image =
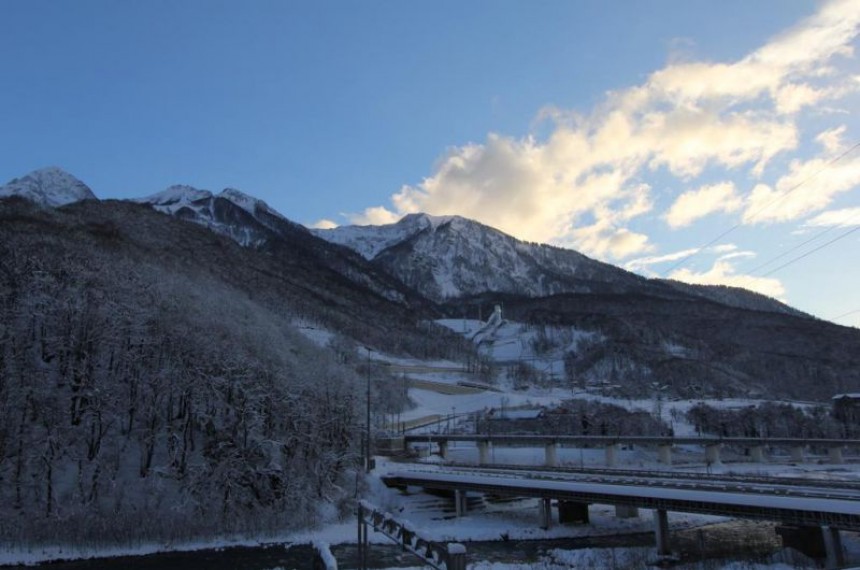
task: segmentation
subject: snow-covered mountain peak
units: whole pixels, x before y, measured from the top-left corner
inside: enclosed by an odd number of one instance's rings
[[[46,207],[56,207],[84,200],[97,200],[96,196],[88,186],[72,175],[60,168],[52,166],[36,170],[20,178],[15,178],[5,185],[0,187],[0,197],[21,196]]]
[[[430,221],[425,214],[409,214],[397,222],[383,225],[349,226],[341,226],[329,229],[311,229],[312,233],[328,241],[351,248],[368,260],[375,258],[380,252],[395,244],[400,242],[430,226]]]
[[[217,196],[227,200],[251,214],[255,215],[260,211],[265,212],[276,217],[286,220],[284,216],[272,208],[265,202],[234,188],[226,188]]]
[[[523,243],[504,233],[475,221],[458,216],[434,216],[426,214],[410,214],[395,223],[379,226],[351,226],[314,231],[320,237],[352,248],[365,257],[373,260],[406,283],[436,301],[483,293],[488,291],[541,296],[573,290],[579,291],[589,288],[598,273],[606,280],[613,281],[613,276],[607,275],[603,265],[576,252]],[[624,271],[614,268],[609,272],[620,273],[623,280],[631,278]]]
[[[460,216],[436,216],[423,213],[406,214],[397,222],[383,225],[351,226],[341,226],[329,229],[312,229],[312,233],[329,241],[352,248],[368,260],[373,259],[384,250],[426,230],[434,232],[447,224],[455,224],[459,225],[478,224]]]
[[[475,226],[479,226],[479,223],[457,215],[446,215],[442,216],[423,213],[417,213],[413,214],[407,214],[394,224],[411,228],[430,229],[434,231],[445,225],[461,227]]]
[[[304,227],[292,222],[270,207],[265,202],[234,188],[226,188],[217,194],[186,185],[174,185],[161,192],[133,201],[148,205],[157,211],[203,225],[216,232],[229,237],[244,246],[259,246],[266,242],[269,237],[268,232],[283,233],[288,226],[290,231],[298,230],[308,233]]]
[[[169,213],[175,213],[176,210],[202,200],[206,200],[212,197],[212,193],[206,190],[202,190],[188,185],[171,185],[165,190],[144,198],[135,201],[151,205],[157,210]]]

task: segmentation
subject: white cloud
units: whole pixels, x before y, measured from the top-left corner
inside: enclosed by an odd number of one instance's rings
[[[383,225],[393,223],[399,220],[402,216],[388,210],[384,207],[373,207],[365,209],[362,213],[349,215],[350,221],[355,224],[362,225]]]
[[[654,272],[649,269],[651,266],[680,260],[696,254],[699,250],[698,248],[692,248],[657,256],[651,256],[634,259],[629,261],[624,264],[625,269],[636,272],[643,272],[650,276],[657,276]]]
[[[350,217],[353,223],[389,223],[408,213],[457,214],[476,219],[522,239],[568,245],[591,255],[621,259],[654,249],[646,232],[630,229],[631,221],[649,213],[654,208],[648,177],[661,168],[683,181],[691,182],[711,167],[760,179],[776,156],[798,148],[803,135],[798,126],[797,115],[814,104],[819,107],[860,87],[854,77],[846,78],[839,67],[840,57],[850,56],[860,21],[856,0],[836,0],[823,4],[817,13],[735,62],[673,61],[650,75],[642,84],[608,94],[602,103],[586,114],[547,106],[535,120],[550,129],[544,138],[489,134],[485,141],[451,148],[438,162],[432,173],[418,184],[405,185],[391,199],[390,207],[377,206]],[[665,217],[678,228],[714,211],[735,211],[742,207],[734,188],[702,186],[698,195],[681,196]],[[816,165],[811,161],[794,161],[791,172],[775,183],[775,191],[763,182],[753,190],[743,220],[762,203],[784,191]],[[829,201],[805,190],[792,193],[798,204],[786,200],[781,216],[796,216],[826,206]],[[855,177],[845,171],[838,181],[831,178],[828,197],[838,193]]]
[[[692,284],[711,285],[724,285],[745,288],[778,299],[782,299],[785,293],[785,288],[779,280],[774,278],[757,277],[748,275],[737,274],[733,265],[727,259],[718,259],[709,270],[698,273],[686,268],[681,268],[671,273],[670,278]]]
[[[310,228],[321,229],[332,229],[338,227],[337,223],[331,220],[327,219],[321,219],[311,224]]]
[[[651,269],[651,267],[672,262],[677,262],[696,255],[717,255],[717,261],[726,261],[737,258],[749,258],[757,256],[753,251],[739,251],[737,245],[729,243],[711,246],[706,248],[691,248],[656,256],[649,256],[633,259],[624,264],[625,269],[643,274],[652,277],[660,275]]]
[[[734,259],[748,259],[756,257],[755,253],[751,251],[737,251],[729,253],[719,256],[718,261],[726,261]]]
[[[716,212],[730,212],[738,210],[742,205],[742,201],[736,191],[734,183],[730,182],[724,182],[716,184],[704,186],[697,189],[685,192],[678,197],[664,216],[670,227],[677,228],[689,225],[700,218]]]
[[[592,255],[603,258],[609,255],[617,259],[622,259],[638,253],[652,251],[654,248],[647,235],[630,231],[626,228],[614,229],[599,222],[590,226],[574,229],[573,236],[578,248]]]
[[[714,246],[709,249],[714,252],[719,254],[726,253],[734,251],[738,249],[735,244],[722,244]]]
[[[835,197],[860,185],[860,157],[847,158],[835,164],[830,157],[817,157],[807,160],[795,160],[790,163],[789,172],[777,180],[775,188],[765,184],[757,184],[749,195],[743,215],[743,222],[749,224],[780,222],[793,220],[828,207]]]
[[[860,224],[860,206],[853,208],[846,208],[822,212],[816,216],[807,220],[803,224],[804,227],[847,227]]]
[[[770,160],[779,153],[796,147],[798,139],[796,127],[791,122],[771,119],[765,114],[757,112],[725,112],[721,114],[712,111],[683,109],[651,117],[654,131],[652,138],[653,158],[649,163],[652,168],[664,165],[676,176],[687,179],[698,176],[708,165],[715,164],[729,168],[735,168],[752,163],[754,174],[760,175]]]
[[[793,160],[789,167],[789,171],[778,180],[775,188],[765,184],[756,185],[748,197],[742,220],[748,224],[790,221],[826,208],[837,195],[854,189],[860,182],[860,156],[845,153],[850,150],[843,139],[847,129],[844,125],[820,132],[815,138],[824,150],[822,155],[806,160]]]
[[[679,106],[700,105],[706,101],[730,105],[738,101],[749,101],[765,95],[777,100],[778,111],[781,90],[788,89],[782,93],[784,112],[794,112],[804,105],[787,103],[793,99],[802,103],[812,99],[811,88],[790,87],[800,78],[818,78],[835,73],[834,68],[826,65],[834,56],[850,56],[853,52],[851,45],[860,24],[860,11],[855,0],[836,0],[824,4],[817,13],[776,37],[756,51],[734,63],[689,62],[671,65],[652,74],[647,84],[640,90],[632,90],[626,99],[628,104],[637,107],[659,98]]]
[[[800,111],[803,107],[812,105],[827,96],[827,91],[821,89],[817,89],[806,83],[798,83],[796,84],[787,84],[777,90],[776,95],[776,107],[779,112],[785,114],[792,114]]]
[[[835,156],[841,153],[845,148],[844,136],[848,127],[843,125],[836,128],[825,130],[815,137],[815,139],[824,149],[827,154]]]

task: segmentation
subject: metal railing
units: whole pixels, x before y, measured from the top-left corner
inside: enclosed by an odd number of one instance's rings
[[[389,513],[382,511],[367,501],[361,500],[358,506],[358,541],[360,570],[366,570],[368,566],[369,545],[368,540],[368,527],[372,527],[374,531],[380,532],[419,558],[432,567],[441,570],[466,570],[466,548],[460,543],[445,543],[431,540],[421,536],[408,522],[398,520]]]

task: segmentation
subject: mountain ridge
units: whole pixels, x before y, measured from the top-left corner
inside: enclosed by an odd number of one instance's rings
[[[311,229],[315,235],[352,248],[435,301],[443,304],[486,293],[519,294],[533,298],[568,293],[593,293],[601,291],[627,291],[642,290],[664,295],[703,298],[730,306],[755,310],[772,311],[808,317],[805,313],[769,297],[743,289],[720,286],[698,285],[647,278],[607,263],[592,259],[577,251],[550,245],[525,242],[479,222],[456,216],[437,217],[424,214],[409,214],[396,223],[379,226],[346,226],[330,229]]]
[[[130,201],[147,205],[160,212],[203,225],[247,247],[269,247],[278,240],[300,241],[321,258],[331,261],[341,273],[364,284],[380,281],[375,287],[377,293],[402,300],[407,296],[389,279],[381,278],[379,272],[385,273],[436,304],[488,293],[519,294],[532,298],[558,294],[640,290],[708,299],[725,305],[753,310],[764,310],[809,317],[804,313],[777,300],[740,288],[709,285],[695,285],[667,280],[649,279],[604,262],[592,259],[574,250],[543,244],[524,242],[487,225],[457,215],[437,216],[422,213],[408,214],[396,223],[377,226],[343,226],[332,229],[311,229],[290,220],[261,200],[234,188],[226,188],[218,194],[179,183],[157,193]],[[21,196],[47,207],[63,206],[82,200],[98,199],[83,182],[58,167],[47,167],[15,179],[0,189],[0,196]],[[312,242],[314,237],[332,244],[334,249]],[[377,277],[368,281],[367,274],[376,272]],[[363,264],[353,253],[371,264]]]

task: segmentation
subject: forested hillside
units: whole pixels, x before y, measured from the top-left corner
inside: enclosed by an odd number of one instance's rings
[[[42,209],[20,198],[0,201],[0,538],[103,543],[161,537],[179,538],[234,530],[279,528],[312,522],[320,504],[337,504],[354,493],[357,446],[357,395],[364,387],[355,370],[295,331],[294,322],[314,322],[371,346],[383,344],[389,351],[456,358],[470,349],[446,330],[421,323],[401,306],[311,265],[289,260],[287,251],[259,252],[244,249],[223,236],[131,203],[86,201],[59,209]]]
[[[582,343],[565,355],[565,371],[571,384],[578,387],[596,381],[613,386],[621,394],[642,397],[651,394],[653,383],[665,385],[670,394],[686,398],[736,396],[740,397],[805,399],[828,402],[835,393],[860,391],[860,331],[821,320],[767,311],[756,311],[732,307],[701,299],[665,298],[649,294],[620,294],[559,295],[537,299],[496,295],[473,298],[450,306],[451,315],[479,304],[503,303],[506,317],[511,320],[549,328],[568,327],[591,334],[591,340]]]

